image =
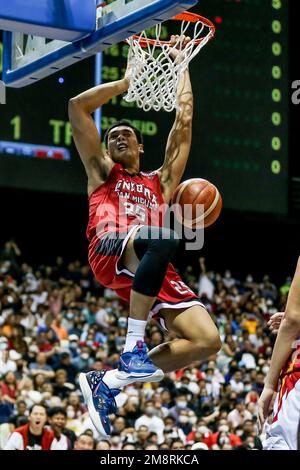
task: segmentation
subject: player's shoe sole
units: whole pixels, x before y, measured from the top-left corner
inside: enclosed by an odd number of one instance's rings
[[[164,377],[164,373],[161,369],[157,369],[154,373],[149,374],[132,372],[131,373],[127,373],[123,371],[116,371],[115,375],[117,379],[122,380],[128,380],[132,379],[132,381],[143,382],[157,382],[161,381]]]

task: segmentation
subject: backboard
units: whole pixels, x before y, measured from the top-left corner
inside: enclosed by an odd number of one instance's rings
[[[25,34],[21,32],[3,32],[3,74],[2,78],[7,87],[21,87],[31,84],[76,62],[102,51],[106,48],[158,23],[164,21],[181,12],[190,8],[196,4],[198,0],[116,0],[105,4],[96,5],[95,14],[95,31],[84,38],[74,42],[63,41],[58,39],[51,39],[39,36]],[[27,1],[27,9],[31,8]]]
[[[83,38],[90,34],[95,30],[96,18],[96,0],[84,0],[84,9],[82,0],[31,0],[29,1],[19,0],[0,1],[0,30],[29,34],[38,35],[54,39],[59,39],[72,42]]]

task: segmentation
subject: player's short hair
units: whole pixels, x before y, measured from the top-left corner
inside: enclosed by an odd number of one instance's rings
[[[76,441],[79,441],[81,437],[85,436],[89,437],[93,440],[93,444],[95,444],[95,441],[93,435],[85,431],[82,433],[78,436],[77,435]]]
[[[29,410],[29,414],[30,416],[33,411],[35,407],[41,407],[45,409],[46,415],[48,414],[48,407],[42,404],[36,403],[32,405]]]
[[[63,417],[67,417],[67,413],[64,407],[55,406],[48,409],[48,413],[47,413],[49,418],[51,418],[56,415],[59,414],[61,414],[65,416]]]
[[[111,125],[106,131],[103,138],[106,148],[108,144],[108,137],[109,133],[113,128],[121,126],[125,126],[131,128],[134,132],[136,136],[137,140],[139,144],[143,144],[143,138],[141,133],[136,127],[132,125],[129,121],[123,119],[121,120],[120,120]]]
[[[110,444],[109,440],[104,439],[100,439],[100,440],[96,442],[96,446],[97,445],[100,443],[105,443],[109,445],[110,448],[111,446],[111,442]]]
[[[26,401],[22,399],[18,399],[16,403],[16,405],[22,404],[26,406],[27,406]]]

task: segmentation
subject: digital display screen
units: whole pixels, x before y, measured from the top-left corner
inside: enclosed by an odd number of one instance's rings
[[[216,24],[216,37],[205,46],[191,63],[190,70],[195,102],[192,147],[184,178],[197,177],[205,178],[216,184],[222,195],[224,208],[286,214],[288,198],[288,111],[289,107],[288,62],[288,2],[284,0],[203,0],[190,11],[204,15]],[[29,87],[7,90],[7,104],[0,107],[0,186],[6,186],[82,194],[86,193],[86,179],[83,168],[72,140],[70,125],[68,121],[67,106],[69,98],[94,85],[94,58],[89,58],[72,66]],[[176,113],[144,111],[136,107],[135,103],[128,103],[118,95],[102,108],[102,132],[118,119],[128,119],[143,132],[145,147],[145,153],[140,163],[143,170],[157,169],[163,162],[166,141]],[[102,79],[106,82],[119,79],[124,76],[128,46],[124,42],[112,46],[103,53]],[[163,24],[162,39],[166,39],[179,30],[179,22],[170,21]],[[26,155],[19,154],[25,148]]]
[[[198,117],[200,139],[195,141],[194,149],[199,147],[199,156],[193,159],[193,170],[218,184],[223,195],[224,206],[233,209],[280,213],[286,213],[288,205],[288,162],[289,98],[288,21],[288,0],[237,0],[226,1],[216,0],[200,2],[198,9],[214,21],[217,28],[216,39],[207,46],[201,58],[196,58],[191,70],[200,78],[195,91],[199,108],[196,112]]]
[[[86,179],[83,166],[78,155],[72,139],[71,127],[68,121],[68,100],[73,96],[94,85],[94,57],[73,65],[69,68],[29,86],[21,88],[7,88],[6,95],[6,105],[0,105],[0,186],[78,194],[86,192]]]

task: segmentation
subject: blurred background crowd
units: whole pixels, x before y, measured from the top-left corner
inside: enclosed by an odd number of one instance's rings
[[[100,450],[143,449],[147,450],[166,449],[228,450],[237,449],[261,449],[261,439],[257,436],[256,407],[269,366],[274,336],[266,326],[270,315],[284,308],[292,278],[282,279],[281,286],[275,286],[267,274],[261,279],[254,279],[250,273],[242,280],[237,278],[228,270],[220,274],[216,268],[208,271],[204,258],[200,258],[198,271],[189,266],[181,274],[184,280],[199,296],[219,328],[222,342],[222,350],[204,362],[194,363],[191,367],[166,375],[163,381],[149,384],[137,383],[125,387],[117,398],[118,414],[111,417],[112,433],[109,441],[100,438],[89,417],[78,386],[78,372],[115,368],[125,340],[128,306],[115,296],[114,292],[97,284],[88,266],[77,261],[67,262],[60,256],[50,265],[32,266],[26,263],[16,242],[11,239],[1,248],[0,259],[0,449],[4,449],[14,429],[26,424],[52,430],[59,449]],[[152,319],[147,328],[147,344],[149,349],[175,337],[162,331]]]

